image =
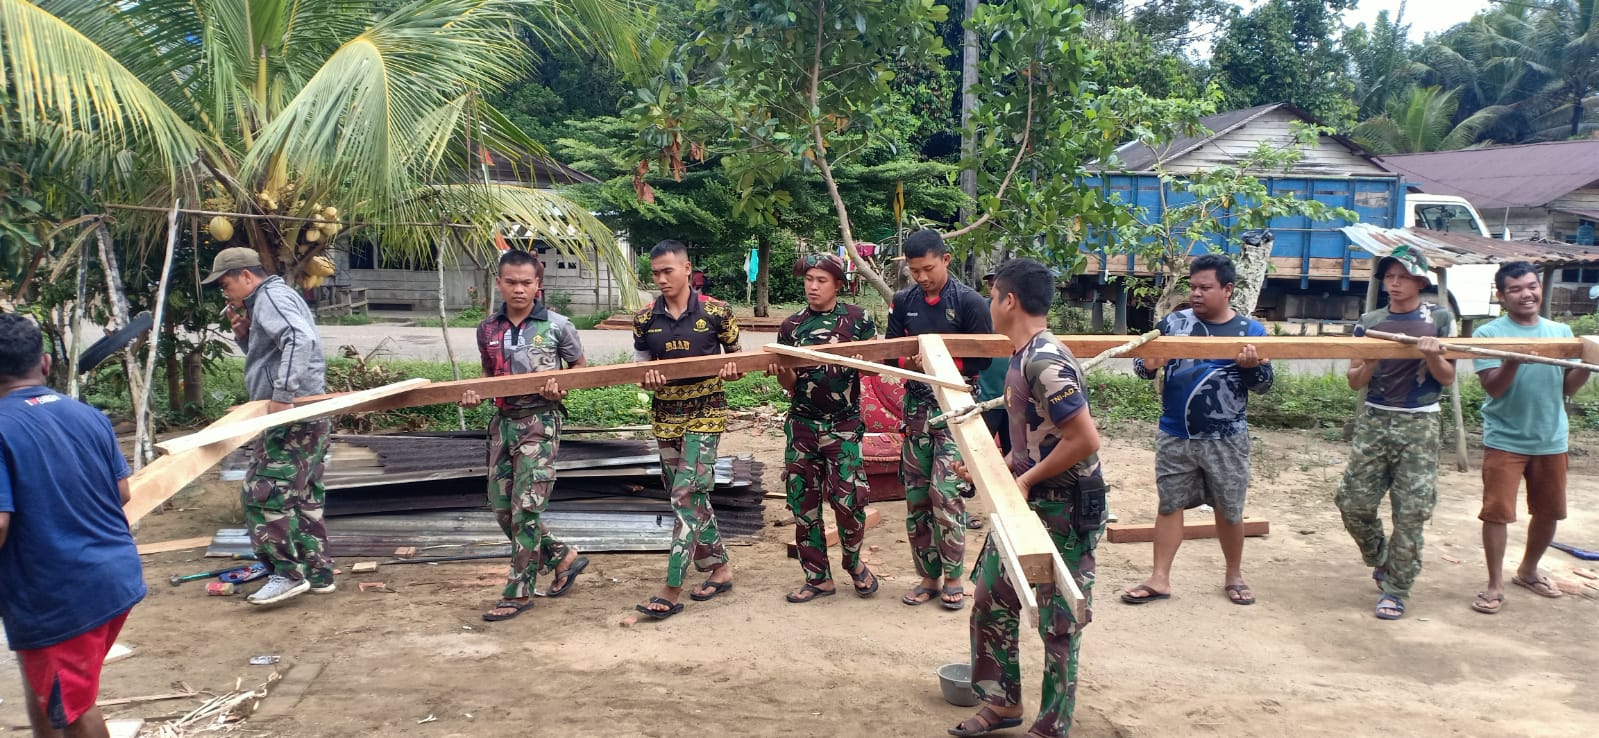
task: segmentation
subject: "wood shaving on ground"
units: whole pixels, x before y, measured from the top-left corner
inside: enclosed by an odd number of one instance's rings
[[[153,738],[178,738],[213,733],[233,732],[238,729],[245,718],[259,707],[259,701],[267,696],[270,686],[283,678],[283,672],[275,671],[262,683],[251,689],[242,689],[242,677],[236,681],[235,689],[227,693],[211,697],[198,707],[173,721],[162,724],[149,734]]]

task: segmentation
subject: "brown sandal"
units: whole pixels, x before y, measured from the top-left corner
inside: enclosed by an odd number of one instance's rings
[[[947,731],[952,736],[984,736],[996,731],[1020,726],[1022,722],[1020,716],[1008,718],[998,715],[991,706],[985,705],[974,715],[965,719],[955,726]],[[974,727],[967,727],[969,723],[976,721],[982,724]]]

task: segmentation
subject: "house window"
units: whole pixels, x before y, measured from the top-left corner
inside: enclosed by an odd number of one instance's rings
[[[1565,283],[1599,283],[1599,268],[1566,268],[1561,271],[1561,281]]]
[[[353,239],[349,247],[348,269],[376,269],[376,262],[377,246],[371,241],[364,238]]]

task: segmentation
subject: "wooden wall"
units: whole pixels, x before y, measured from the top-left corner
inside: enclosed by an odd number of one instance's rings
[[[1263,142],[1277,148],[1293,144],[1292,124],[1301,122],[1299,118],[1284,110],[1274,110],[1235,130],[1206,143],[1195,150],[1170,162],[1167,167],[1171,172],[1186,173],[1205,170],[1220,166],[1231,166],[1254,150]],[[1302,174],[1364,175],[1391,176],[1391,174],[1351,150],[1337,140],[1323,136],[1318,147],[1303,150],[1303,160],[1291,171]]]
[[[587,254],[588,266],[578,259],[547,248],[540,251],[540,257],[545,263],[545,295],[550,301],[557,302],[557,296],[564,296],[567,302],[566,313],[572,316],[619,310],[622,304],[621,290],[612,278],[609,267],[591,251]],[[438,274],[435,270],[382,269],[348,269],[348,254],[339,251],[337,258],[339,270],[333,282],[341,287],[366,288],[368,303],[380,307],[394,307],[432,315],[438,312]],[[483,289],[492,289],[492,280],[487,278],[486,269],[476,267],[464,253],[457,253],[445,270],[446,310],[459,311],[472,306],[473,297],[481,302]],[[624,241],[623,248],[631,251]]]

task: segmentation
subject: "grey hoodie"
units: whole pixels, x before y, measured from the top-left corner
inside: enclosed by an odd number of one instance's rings
[[[325,362],[322,345],[310,309],[298,293],[277,276],[269,276],[244,301],[250,320],[249,333],[237,343],[245,353],[245,384],[251,400],[271,400],[289,404],[299,398],[323,393],[325,389]]]

